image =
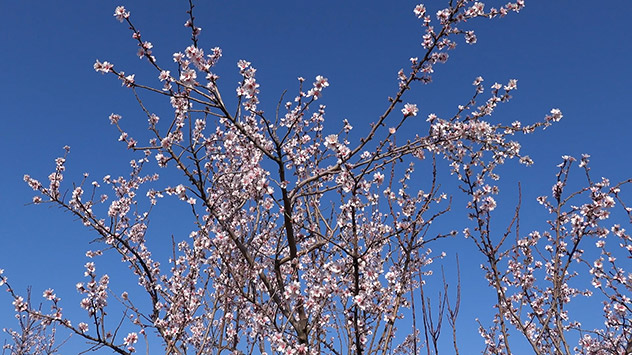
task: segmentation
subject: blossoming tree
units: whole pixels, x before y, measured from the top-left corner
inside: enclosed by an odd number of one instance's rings
[[[509,101],[518,81],[486,86],[481,76],[474,80],[472,94],[450,117],[427,116],[428,130],[403,141],[396,139],[419,112],[413,97],[405,96],[413,86],[429,83],[436,64],[448,61],[448,54],[461,40],[473,45],[477,40],[473,30],[464,28],[477,18],[497,18],[523,9],[523,0],[487,10],[482,2],[455,0],[432,16],[423,4],[412,8],[424,31],[419,56],[410,59],[410,66],[400,70],[387,106],[370,125],[325,121],[325,106],[317,104],[329,84],[327,78],[317,75],[313,81],[298,77],[298,92],[285,103],[283,98],[270,109],[258,100],[259,89],[253,64],[243,59],[236,64],[242,79],[234,92],[220,92],[217,69],[221,48],[203,49],[191,1],[185,26],[191,29],[191,43],[165,62],[152,55],[153,44],[142,37],[124,6],[116,7],[114,17],[128,26],[138,46],[138,55],[152,67],[163,86],[155,87],[107,62],[96,60],[94,70],[117,78],[134,94],[148,121],[148,132],[128,132],[119,114],[109,115],[110,122],[120,130],[120,141],[139,154],[128,177],[106,177],[101,181],[84,180],[69,186],[62,185],[68,148],[45,183],[27,175],[23,178],[37,193],[32,202],[60,205],[99,235],[100,249],[86,252],[94,260],[104,253],[119,253],[143,292],[115,293],[109,286],[110,276],[97,271],[96,260],[85,264],[85,280],[77,285],[87,317],[79,322],[67,318],[53,289],[44,291],[45,306],[13,289],[0,270],[0,281],[12,295],[20,329],[7,331],[13,340],[4,347],[11,354],[58,352],[54,329],[63,328],[86,341],[88,351],[105,348],[123,355],[139,351],[144,341],[148,354],[151,342],[169,354],[382,354],[437,353],[442,319],[452,327],[452,352],[459,353],[456,321],[459,311],[460,288],[449,289],[446,281],[439,298],[431,301],[424,292],[425,278],[434,271],[432,261],[445,254],[431,251],[432,244],[445,237],[468,238],[483,255],[486,280],[497,293],[493,324],[480,324],[485,354],[511,354],[514,337],[536,354],[620,354],[632,352],[630,321],[630,278],[620,261],[632,255],[632,239],[620,224],[606,225],[611,209],[619,205],[630,216],[620,189],[631,180],[615,184],[590,178],[587,155],[577,165],[585,171],[587,187],[568,193],[567,182],[576,159],[564,156],[550,196],[537,199],[551,215],[548,230],[525,233],[519,230],[520,204],[506,231],[499,232],[490,226],[499,190],[497,167],[514,158],[526,165],[533,163],[512,136],[547,127],[563,117],[555,108],[538,123],[493,123],[487,120],[498,105]],[[167,263],[158,260],[147,245],[147,240],[165,237],[148,227],[153,205],[184,203],[190,208],[192,230],[188,236],[173,240],[173,255]],[[604,328],[586,328],[568,315],[573,296],[598,296],[603,302]],[[450,211],[450,195],[464,193],[471,226],[462,231],[430,229],[432,223]],[[447,161],[461,191],[444,191],[437,180],[441,161]],[[169,100],[174,113],[156,113],[143,98],[144,91]],[[147,172],[153,164],[179,174],[181,182],[172,186],[162,185],[157,174]],[[582,285],[577,275],[588,272],[592,285]],[[121,314],[110,310],[113,297],[120,303]],[[237,95],[232,108],[222,97]]]

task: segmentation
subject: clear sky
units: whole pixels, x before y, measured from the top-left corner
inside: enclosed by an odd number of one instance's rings
[[[124,174],[131,156],[117,140],[119,134],[106,118],[113,112],[121,113],[132,129],[143,130],[146,123],[130,92],[112,77],[96,74],[92,67],[95,59],[111,61],[119,68],[142,77],[149,67],[135,56],[136,47],[127,28],[111,16],[119,1],[23,1],[0,1],[0,121],[0,151],[5,152],[0,184],[0,265],[19,292],[31,284],[37,298],[45,288],[54,287],[68,310],[79,307],[74,284],[81,280],[88,242],[93,237],[68,215],[55,208],[27,205],[33,195],[21,178],[26,173],[44,181],[54,166],[53,159],[63,154],[62,146],[70,145],[69,174],[78,177],[85,171],[98,179],[107,174]],[[405,100],[419,105],[421,118],[432,112],[446,115],[471,96],[473,79],[481,74],[488,84],[518,78],[518,89],[512,101],[498,110],[492,120],[534,122],[554,108],[561,108],[565,119],[545,131],[520,138],[525,151],[537,162],[528,169],[512,163],[506,173],[511,182],[522,181],[526,199],[549,193],[561,155],[591,154],[594,174],[618,180],[632,176],[632,159],[629,152],[632,129],[630,113],[632,73],[632,32],[630,18],[632,3],[626,0],[608,1],[557,1],[527,0],[525,10],[502,19],[472,21],[465,26],[477,31],[478,43],[472,47],[461,42],[446,65],[437,65],[433,83],[411,93]],[[421,55],[421,26],[412,13],[416,1],[337,1],[198,1],[197,22],[203,29],[200,43],[206,50],[219,45],[225,53],[217,68],[227,97],[233,95],[238,80],[236,63],[240,58],[252,62],[257,71],[263,110],[273,111],[283,90],[296,90],[296,77],[312,78],[319,73],[327,77],[330,83],[321,102],[327,106],[326,118],[336,127],[346,117],[360,133],[384,111],[388,96],[396,92],[396,71],[408,65],[408,58]],[[185,1],[144,0],[122,2],[132,13],[133,20],[145,38],[154,44],[154,54],[164,63],[188,45]],[[0,328],[13,325],[10,298],[0,293]],[[470,325],[473,312],[464,311],[462,320]],[[505,201],[510,209],[515,201]],[[433,7],[443,0],[432,0]]]

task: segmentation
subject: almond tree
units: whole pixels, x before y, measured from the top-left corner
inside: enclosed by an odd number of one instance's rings
[[[523,334],[535,353],[624,353],[629,347],[629,280],[601,239],[597,244],[604,256],[593,262],[581,256],[580,241],[609,234],[599,223],[619,198],[621,184],[611,187],[607,181],[590,182],[588,187],[575,194],[563,195],[572,158],[565,158],[553,191],[554,201],[540,200],[553,216],[550,231],[522,235],[518,228],[519,211],[504,235],[491,230],[490,221],[498,193],[496,168],[513,158],[526,165],[533,163],[512,137],[517,133],[531,133],[563,118],[556,108],[539,123],[491,123],[488,118],[499,104],[509,101],[518,81],[486,86],[481,76],[474,80],[472,94],[448,117],[427,116],[428,131],[403,142],[396,139],[419,114],[413,96],[404,98],[413,86],[430,83],[435,66],[448,60],[448,54],[460,41],[476,44],[476,35],[468,28],[476,18],[494,19],[523,9],[523,0],[486,10],[482,2],[454,0],[432,17],[422,4],[412,9],[424,31],[419,56],[410,59],[410,66],[400,70],[388,104],[371,124],[357,128],[362,139],[351,140],[352,124],[347,121],[325,124],[325,106],[317,103],[330,83],[321,75],[309,81],[299,77],[295,95],[267,106],[259,102],[255,67],[245,59],[236,63],[242,79],[236,89],[237,105],[229,106],[222,95],[217,71],[221,48],[204,49],[190,0],[185,26],[191,29],[190,45],[163,62],[153,55],[153,44],[141,36],[124,6],[116,7],[114,17],[129,27],[138,48],[137,55],[153,68],[162,86],[151,86],[150,79],[128,74],[110,62],[96,60],[94,70],[118,78],[135,96],[148,121],[148,132],[128,132],[120,114],[110,114],[110,121],[120,132],[120,140],[140,155],[130,163],[129,177],[106,177],[62,186],[68,147],[45,184],[25,174],[25,180],[37,193],[34,204],[50,203],[62,207],[99,235],[101,249],[88,251],[90,259],[112,251],[120,254],[144,292],[144,300],[109,289],[109,275],[97,272],[96,261],[85,263],[85,280],[76,285],[88,318],[79,323],[67,319],[52,288],[43,293],[51,311],[43,311],[9,287],[7,276],[0,276],[13,298],[18,318],[27,321],[4,349],[12,353],[55,353],[53,327],[64,328],[87,342],[89,351],[106,348],[120,354],[134,353],[142,337],[149,352],[150,337],[158,337],[166,354],[382,354],[437,353],[442,319],[452,327],[453,352],[459,353],[456,325],[459,293],[445,285],[440,297],[431,302],[424,291],[425,278],[433,272],[432,262],[445,254],[429,249],[436,240],[457,235],[457,230],[431,230],[430,225],[450,210],[452,191],[443,191],[437,179],[440,160],[447,160],[467,197],[473,227],[464,231],[486,259],[485,271],[489,285],[497,290],[496,317],[491,327],[481,325],[485,354],[510,354],[510,334]],[[568,319],[565,307],[573,295],[590,293],[570,286],[572,260],[588,266],[600,293],[605,296],[606,329],[591,331]],[[192,233],[173,240],[173,258],[161,264],[147,246],[147,240],[166,237],[148,227],[154,205],[185,203],[191,210]],[[181,183],[166,187],[151,170],[153,164],[179,174]],[[174,113],[156,113],[143,97],[149,93],[169,100]],[[619,224],[610,229],[626,250],[631,250],[628,233]],[[123,315],[108,310],[112,296],[123,306]],[[570,201],[583,193],[591,200],[580,206],[570,206]],[[21,344],[40,343],[39,350],[22,350]],[[568,334],[580,332],[581,340],[571,344]],[[509,237],[515,231],[515,245]]]

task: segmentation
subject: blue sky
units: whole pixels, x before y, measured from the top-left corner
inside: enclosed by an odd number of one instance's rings
[[[0,97],[0,146],[5,153],[0,183],[0,264],[18,291],[32,284],[35,297],[48,287],[54,287],[68,310],[76,307],[74,284],[82,279],[85,250],[92,235],[57,208],[27,205],[33,195],[21,178],[26,173],[44,181],[65,145],[70,145],[69,174],[78,177],[85,171],[95,178],[126,173],[131,154],[117,141],[118,133],[106,117],[112,112],[121,113],[131,129],[144,130],[145,121],[130,92],[111,77],[99,75],[92,68],[95,59],[107,60],[140,78],[148,70],[147,64],[136,57],[136,48],[128,30],[111,16],[116,5],[123,4],[132,12],[133,21],[145,38],[154,44],[154,54],[165,63],[173,52],[185,49],[189,35],[182,25],[186,18],[184,1],[149,0],[129,2],[67,0],[54,2],[28,0],[0,2],[0,75],[3,85]],[[435,67],[434,82],[409,94],[404,100],[418,104],[421,118],[432,112],[445,116],[472,94],[472,79],[481,74],[488,84],[518,78],[518,89],[510,103],[499,108],[492,120],[533,122],[542,118],[552,108],[561,108],[565,118],[553,127],[521,139],[525,151],[537,162],[529,169],[511,163],[505,172],[509,185],[522,180],[526,200],[549,192],[561,155],[591,154],[594,175],[619,180],[632,176],[630,97],[632,44],[629,15],[632,5],[629,1],[528,1],[522,12],[497,20],[472,21],[465,26],[477,31],[478,43],[472,47],[461,42],[446,64]],[[396,71],[408,65],[408,58],[421,54],[421,27],[412,13],[415,1],[287,1],[265,2],[236,0],[232,1],[201,1],[196,9],[198,25],[203,28],[201,43],[205,50],[219,45],[225,53],[217,69],[227,96],[231,96],[238,80],[237,59],[253,62],[261,88],[261,108],[272,112],[283,90],[296,91],[298,75],[310,79],[321,73],[331,82],[321,102],[327,106],[326,118],[336,127],[346,117],[360,133],[379,116],[387,105],[386,98],[396,92]],[[6,326],[12,312],[9,298],[0,295],[0,328]],[[508,208],[516,201],[506,201]]]

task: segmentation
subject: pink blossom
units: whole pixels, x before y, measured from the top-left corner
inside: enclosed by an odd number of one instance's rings
[[[28,305],[24,300],[22,296],[17,296],[12,303],[14,305],[16,313],[17,312],[23,312],[27,310],[28,309]]]
[[[617,312],[624,314],[627,312],[627,307],[623,304],[619,303],[615,303],[613,306],[614,310]]]
[[[135,83],[135,74],[133,74],[126,76],[122,77],[122,81],[124,82],[121,84],[127,87],[133,87]],[[121,73],[121,77],[123,74],[124,73]]]
[[[173,54],[173,58],[174,62],[179,63],[181,63],[183,61],[184,55],[183,53],[177,52]]]
[[[551,115],[547,115],[545,119],[548,121],[556,122],[560,121],[563,116],[560,110],[558,109],[551,109],[550,114]]]
[[[130,14],[125,8],[124,6],[117,6],[116,8],[113,16],[115,16],[118,21],[122,22],[126,19],[129,18]]]
[[[329,86],[328,80],[322,76],[321,75],[317,75],[315,80],[314,84],[313,84],[315,88],[321,90],[324,88]]]
[[[517,80],[515,79],[511,79],[507,85],[503,87],[505,88],[504,89],[508,91],[517,89]]]
[[[94,67],[95,71],[99,72],[103,74],[107,73],[112,72],[113,66],[114,65],[106,61],[102,63],[97,59],[93,67]]]
[[[465,33],[465,37],[466,43],[470,44],[474,44],[477,42],[477,38],[474,32],[475,31],[466,31]]]
[[[166,70],[162,70],[160,73],[159,78],[160,81],[163,81],[170,80],[170,71]]]
[[[330,147],[331,147],[335,146],[338,142],[338,136],[334,134],[330,134],[332,135],[328,135],[325,139],[325,146]]]
[[[424,17],[426,13],[426,9],[424,5],[423,4],[419,4],[417,5],[416,5],[413,11],[416,16],[421,19],[422,18]]]
[[[180,81],[184,84],[182,85],[190,86],[194,86],[196,82],[195,81],[197,77],[197,74],[195,70],[190,69],[190,70],[183,70],[180,76]]]
[[[243,59],[238,61],[237,65],[240,70],[243,71],[251,65],[251,63]]]
[[[406,116],[416,116],[418,112],[418,108],[417,108],[416,104],[413,104],[407,103],[402,110],[401,110],[405,117]]]
[[[487,196],[484,200],[482,205],[481,208],[482,210],[487,211],[493,211],[496,207],[497,206],[496,202],[494,198],[490,196]]]
[[[134,344],[138,341],[138,337],[137,333],[133,332],[132,332],[128,334],[124,340],[124,344],[127,346],[130,346]]]
[[[450,9],[446,8],[447,9],[439,10],[436,15],[437,17],[441,22],[443,24],[447,23],[447,22],[449,19],[451,13]]]
[[[381,184],[384,180],[384,174],[383,174],[380,172],[376,172],[373,177],[375,181],[377,184]]]
[[[81,332],[84,333],[88,332],[89,328],[87,323],[82,322],[78,324],[78,327]]]
[[[43,297],[48,300],[51,301],[55,299],[56,297],[53,290],[49,288],[43,292]]]
[[[95,266],[94,262],[89,262],[84,265],[84,266],[86,269],[84,276],[88,276],[94,274],[95,270]]]

